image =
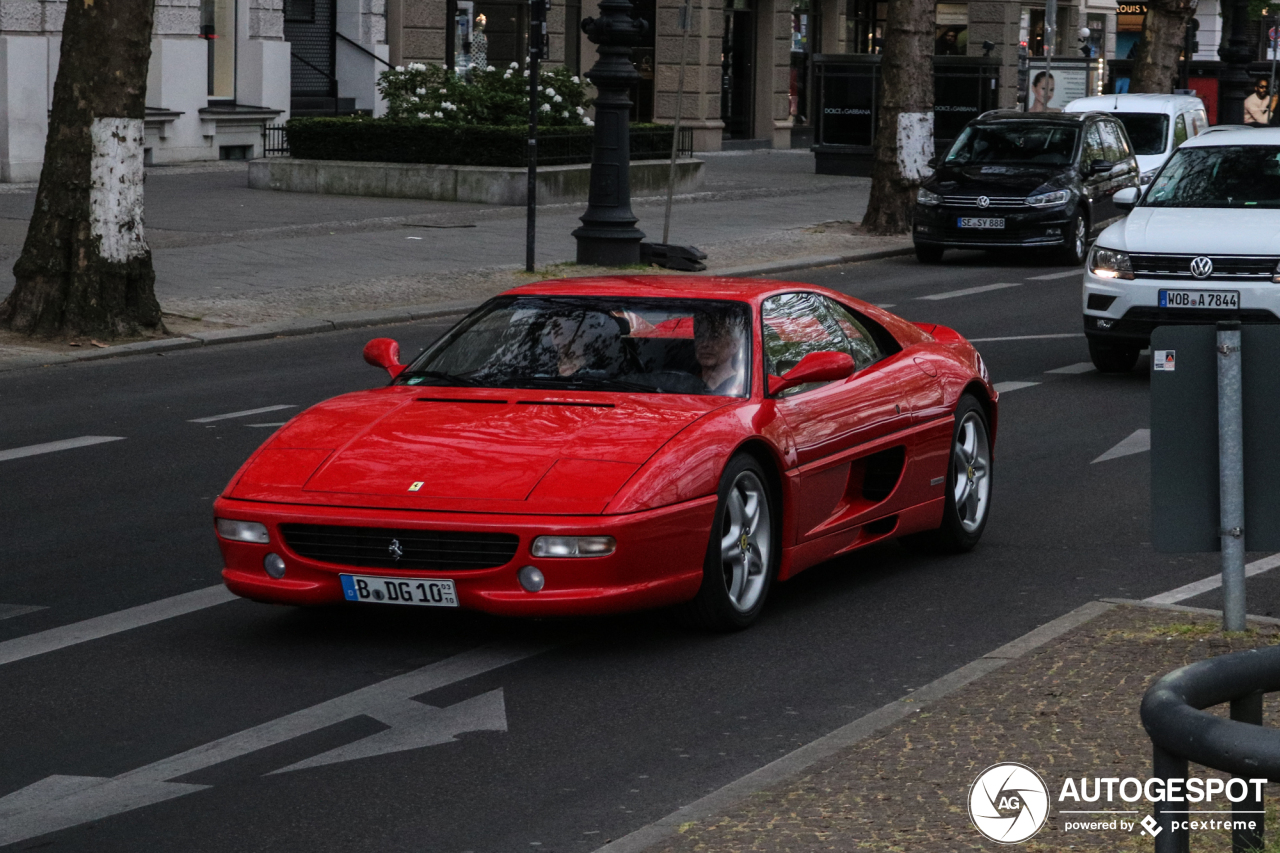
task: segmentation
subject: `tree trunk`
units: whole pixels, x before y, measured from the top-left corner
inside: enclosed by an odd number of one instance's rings
[[[14,267],[16,286],[0,308],[0,325],[31,335],[115,337],[136,335],[145,330],[164,331],[154,285],[151,254],[143,236],[143,162],[145,93],[153,19],[153,0],[70,0],[67,8],[42,172],[32,217],[21,256]]]
[[[917,187],[930,172],[927,162],[933,157],[933,61],[935,8],[932,0],[889,0],[881,68],[882,84],[869,203],[862,224],[868,231],[878,234],[908,233]]]
[[[1177,64],[1183,48],[1187,22],[1195,13],[1198,0],[1147,0],[1147,12],[1144,18],[1142,34],[1135,55],[1130,91],[1137,93],[1169,94],[1174,87],[1178,74]]]

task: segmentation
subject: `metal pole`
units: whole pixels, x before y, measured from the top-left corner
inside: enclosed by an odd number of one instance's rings
[[[1189,831],[1175,827],[1174,822],[1179,816],[1170,812],[1178,805],[1165,801],[1154,802],[1154,816],[1157,827],[1154,842],[1154,853],[1189,853]],[[1187,778],[1189,771],[1188,761],[1153,745],[1153,777],[1163,780]]]
[[[1254,822],[1254,829],[1232,828],[1232,853],[1252,853],[1263,849],[1265,819],[1263,799],[1256,796],[1256,788],[1248,783],[1250,777],[1235,777],[1244,779],[1248,796],[1242,801],[1233,803],[1233,814],[1235,821],[1245,826],[1250,822]],[[1263,722],[1263,706],[1264,694],[1260,692],[1231,700],[1230,705],[1230,718],[1235,721],[1261,726]]]
[[[1218,376],[1218,400],[1220,495],[1220,526],[1224,605],[1224,631],[1238,631],[1245,630],[1245,555],[1242,410],[1241,334],[1239,321],[1220,321],[1217,326]]]
[[[685,82],[685,66],[687,41],[691,27],[691,0],[686,0],[681,10],[680,23],[682,30],[679,71],[672,144],[662,243],[669,244],[669,232],[671,217],[672,204],[682,111],[682,101]]]
[[[538,86],[540,60],[546,43],[546,0],[530,0],[529,63],[529,91],[530,113],[528,137],[527,221],[526,230],[526,272],[534,273],[535,265],[536,209],[537,187],[537,132],[539,107]]]
[[[1046,65],[1046,74],[1051,75],[1051,66],[1056,44],[1056,26],[1057,0],[1046,0],[1045,7],[1044,53]]]

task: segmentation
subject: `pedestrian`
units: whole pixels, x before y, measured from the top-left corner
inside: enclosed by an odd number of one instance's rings
[[[1254,93],[1244,99],[1244,123],[1251,126],[1265,126],[1269,125],[1274,110],[1276,98],[1269,94],[1269,81],[1267,77],[1258,77],[1255,86]]]

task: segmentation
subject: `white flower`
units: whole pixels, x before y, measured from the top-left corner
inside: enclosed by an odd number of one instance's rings
[[[574,84],[579,84],[580,80],[578,76],[573,76],[571,79]]]
[[[416,91],[416,95],[425,95],[426,93],[426,89],[424,88],[418,88]]]
[[[408,67],[409,71],[425,71],[426,69],[425,64],[419,63],[410,63]]]
[[[457,108],[455,105],[449,102],[445,101],[440,104],[442,109],[452,110],[456,110]]]
[[[514,70],[518,70],[519,66],[517,62],[511,62],[509,67]]]
[[[432,115],[436,118],[443,118],[443,113],[439,111],[437,111]]]
[[[546,112],[550,112],[551,109],[549,104],[541,104],[540,111]]]
[[[551,87],[547,87],[545,91],[550,96],[555,96],[556,94],[555,90]]]
[[[528,77],[530,72],[526,69],[523,73],[524,78],[525,77]]]
[[[447,89],[445,88],[440,88],[439,91],[440,94],[447,94]]]
[[[428,114],[425,112],[419,112],[417,115],[419,119],[424,119],[428,117]]]
[[[584,118],[584,123],[586,126],[593,127],[595,124],[595,122],[589,118]]]
[[[566,110],[563,114],[563,118],[570,118],[570,113]]]
[[[409,96],[408,100],[415,103],[419,100],[417,96]]]
[[[509,70],[503,75],[503,79],[510,79],[511,75],[511,71]]]
[[[559,95],[555,95],[553,99],[554,103],[561,103],[563,100],[561,96]]]
[[[578,115],[581,116],[585,115],[585,111],[583,107],[579,106],[575,108]]]
[[[496,70],[494,66],[490,65],[486,68],[487,73],[488,72],[492,72]]]
[[[396,66],[394,71],[402,73],[406,70],[404,66]]]

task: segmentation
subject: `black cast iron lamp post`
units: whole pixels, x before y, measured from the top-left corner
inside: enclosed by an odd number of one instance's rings
[[[630,57],[632,47],[638,44],[647,30],[647,21],[633,17],[631,0],[601,0],[599,17],[584,19],[581,29],[598,48],[598,61],[586,75],[597,90],[595,124],[588,207],[581,219],[583,225],[572,232],[577,241],[577,263],[586,265],[615,266],[635,265],[640,262],[640,243],[645,235],[636,226],[638,220],[631,210],[629,177],[630,155],[629,145],[630,89],[640,78]]]
[[[1230,7],[1229,37],[1221,42],[1218,53],[1225,66],[1220,83],[1221,93],[1219,112],[1219,124],[1242,124],[1244,120],[1243,104],[1252,89],[1248,69],[1249,64],[1253,57],[1248,38],[1248,0],[1233,0]]]

